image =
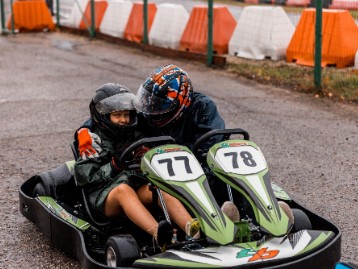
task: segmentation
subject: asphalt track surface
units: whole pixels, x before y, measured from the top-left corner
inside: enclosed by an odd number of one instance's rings
[[[0,179],[0,268],[81,268],[79,262],[50,245],[48,240],[26,219],[20,213],[18,207],[18,187],[33,174],[55,167],[73,157],[69,146],[74,130],[89,117],[88,104],[96,88],[106,82],[123,83],[136,92],[140,84],[155,68],[168,63],[175,63],[188,71],[192,79],[195,90],[203,92],[212,97],[229,128],[238,127],[248,130],[251,135],[251,140],[258,144],[266,157],[273,180],[308,207],[338,225],[343,233],[342,258],[357,262],[358,170],[358,107],[333,103],[283,89],[257,85],[255,82],[245,81],[225,71],[210,69],[201,64],[167,58],[144,53],[139,50],[61,33],[33,33],[0,37]]]

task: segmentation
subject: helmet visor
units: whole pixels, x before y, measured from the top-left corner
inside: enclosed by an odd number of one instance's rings
[[[177,108],[179,103],[178,100],[166,98],[161,98],[154,95],[144,88],[141,85],[137,93],[134,103],[133,103],[135,108],[140,112],[145,114],[154,115],[158,115],[167,113],[172,111]]]
[[[130,110],[134,110],[133,102],[135,97],[134,94],[130,93],[119,93],[121,94],[116,94],[106,98],[102,100],[95,104],[97,110],[100,114],[105,115],[110,113],[114,111]]]

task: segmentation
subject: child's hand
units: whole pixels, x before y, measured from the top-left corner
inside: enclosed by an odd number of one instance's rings
[[[99,155],[103,150],[99,144],[101,144],[101,140],[99,136],[96,134],[89,131],[90,130],[86,128],[82,128],[77,132],[78,138],[78,145],[79,143],[78,149],[80,154],[85,161],[88,158],[94,158],[99,156]]]

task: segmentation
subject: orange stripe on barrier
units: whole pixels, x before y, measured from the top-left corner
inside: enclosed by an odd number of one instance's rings
[[[358,49],[358,27],[349,12],[345,10],[331,10],[323,9],[322,20],[322,67],[329,65],[334,65],[338,68],[343,68],[354,64],[355,55]],[[315,9],[311,8],[303,11],[295,32],[286,51],[286,58],[287,62],[295,62],[298,64],[312,66],[314,65],[315,19],[316,14]]]
[[[181,38],[180,45],[180,50],[184,50],[199,53],[206,53],[207,51],[208,16],[208,8],[203,6],[194,7],[191,13],[189,20]],[[214,7],[213,18],[213,47],[214,53],[220,54],[224,54],[228,52],[228,44],[236,26],[236,21],[230,12],[227,7]]]
[[[95,0],[94,2],[95,16],[95,27],[96,31],[98,31],[107,8],[108,4],[106,0]],[[79,28],[84,30],[89,28],[91,25],[92,20],[91,19],[91,1],[89,1],[84,12],[83,17],[80,23]]]
[[[354,1],[350,0],[333,0],[331,5],[328,7],[331,9],[343,9],[354,10],[358,10],[358,0]]]
[[[288,6],[292,6],[307,7],[310,5],[310,0],[287,0],[286,5]],[[316,0],[312,0],[314,1]]]
[[[259,0],[245,0],[244,2],[247,4],[259,4]]]
[[[34,1],[21,1],[13,3],[13,9],[14,27],[15,29],[32,31],[35,30],[41,30],[45,29],[54,30],[55,26],[52,20],[51,14],[44,0],[36,0]],[[11,16],[10,16],[7,23],[7,28],[11,30]]]
[[[132,9],[132,10],[127,23],[124,35],[124,38],[128,40],[140,43],[142,41],[144,28],[143,11],[143,4],[141,3],[134,3]],[[148,34],[150,30],[156,13],[157,9],[156,5],[153,3],[148,3]]]

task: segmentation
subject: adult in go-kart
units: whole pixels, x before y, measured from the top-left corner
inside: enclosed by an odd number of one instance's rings
[[[172,227],[165,219],[159,223],[147,209],[152,203],[152,194],[146,180],[141,178],[139,173],[136,177],[121,168],[118,162],[118,157],[130,143],[138,140],[139,134],[135,130],[137,123],[136,111],[133,105],[134,95],[123,85],[108,83],[98,88],[89,106],[92,119],[94,123],[93,134],[101,139],[102,150],[98,157],[89,159],[78,158],[74,167],[74,173],[76,184],[87,192],[89,206],[93,213],[101,217],[116,218],[124,214],[135,224],[154,237],[158,245],[162,247],[172,241]],[[164,192],[162,194],[170,217],[189,237],[198,236],[198,229],[192,227],[198,227],[198,223],[190,215],[177,199]],[[140,152],[136,152],[137,157]]]

